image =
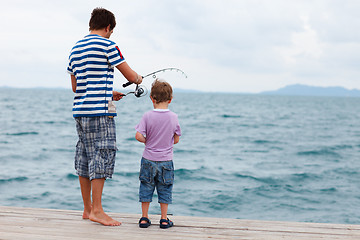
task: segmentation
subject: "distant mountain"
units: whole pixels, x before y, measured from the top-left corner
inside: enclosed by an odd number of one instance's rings
[[[174,92],[183,93],[199,93],[202,91],[196,90],[188,89],[174,88],[173,90]]]
[[[360,90],[352,89],[354,90],[349,90],[342,87],[320,87],[304,85],[298,84],[294,84],[296,85],[289,85],[274,91],[268,91],[262,92],[259,94],[272,95],[279,95],[300,96],[332,96],[353,97],[360,97]]]

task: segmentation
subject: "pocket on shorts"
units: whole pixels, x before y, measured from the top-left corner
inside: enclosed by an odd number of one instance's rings
[[[170,164],[167,166],[163,166],[162,171],[163,179],[163,183],[166,185],[172,185],[174,181],[174,169],[172,163],[170,166]]]
[[[140,170],[139,179],[141,182],[146,183],[151,183],[152,181],[152,168],[151,164],[147,163],[146,161],[142,161]]]
[[[117,150],[116,143],[116,139],[103,139],[101,140],[97,140],[96,143],[96,148],[99,149],[106,149]]]
[[[84,144],[80,141],[78,141],[76,145],[75,158],[74,164],[75,170],[80,170],[81,168],[81,164],[83,156],[84,148]]]
[[[111,140],[107,139],[105,140],[101,140],[97,141],[95,145],[96,149],[95,163],[94,169],[95,167],[95,173],[99,174],[103,174],[110,175],[109,178],[113,174],[114,170],[116,151],[117,149],[115,140]]]

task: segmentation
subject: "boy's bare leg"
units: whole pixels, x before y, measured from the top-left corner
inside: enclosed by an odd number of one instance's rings
[[[150,204],[150,202],[142,202],[142,217],[150,218],[148,216],[148,212]],[[145,220],[141,221],[141,223],[147,223],[147,221],[143,221]]]
[[[167,219],[168,204],[162,203],[160,203],[161,213],[161,219]],[[169,223],[164,222],[162,224],[166,225]]]
[[[91,195],[91,182],[88,178],[79,176],[79,179],[82,197],[84,205],[83,218],[84,219],[89,219],[89,217],[91,210],[92,206]]]
[[[117,226],[121,225],[121,223],[113,219],[104,212],[102,206],[101,200],[102,196],[103,188],[105,180],[104,178],[100,179],[94,179],[91,181],[92,189],[92,196],[93,204],[91,212],[88,218],[92,221],[100,223],[107,226]]]

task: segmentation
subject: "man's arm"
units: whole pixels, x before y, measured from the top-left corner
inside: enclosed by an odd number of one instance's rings
[[[76,88],[77,84],[75,75],[69,75],[71,76],[71,80],[72,88],[73,92],[76,93]]]
[[[120,64],[116,66],[116,67],[128,81],[137,84],[141,84],[142,80],[142,77],[139,75],[133,70],[130,67],[127,63],[128,62],[124,62]]]

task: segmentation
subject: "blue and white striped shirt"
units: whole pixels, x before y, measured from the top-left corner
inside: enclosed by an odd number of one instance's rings
[[[67,70],[70,74],[75,75],[77,83],[73,106],[73,116],[77,117],[112,116],[116,116],[116,113],[109,113],[108,108],[108,104],[112,99],[114,71],[114,67],[125,61],[119,49],[113,41],[98,35],[91,34],[84,37],[82,40],[78,41],[71,51],[69,58],[69,64]]]

